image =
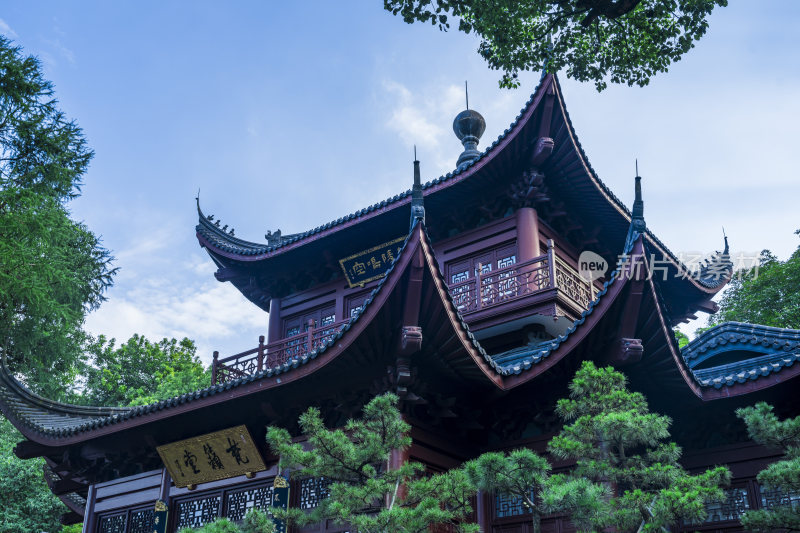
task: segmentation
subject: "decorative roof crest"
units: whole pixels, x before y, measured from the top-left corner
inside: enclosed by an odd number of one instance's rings
[[[413,165],[414,179],[412,189],[411,214],[410,227],[413,228],[417,219],[424,223],[425,221],[425,216],[424,199],[422,189],[420,171],[420,163],[417,159],[416,146],[414,146],[414,158]]]
[[[641,177],[638,172],[638,158],[636,164],[635,191],[635,199],[632,211],[632,225],[634,230],[640,233],[646,232],[646,225],[643,212],[644,210],[642,195],[641,181]]]
[[[453,123],[453,129],[455,134],[463,144],[464,150],[460,155],[457,161],[457,168],[460,169],[478,158],[481,155],[477,148],[479,141],[485,130],[486,124],[484,119],[481,114],[474,110],[470,110],[468,104],[468,94],[467,83],[465,80],[466,109],[456,116]]]

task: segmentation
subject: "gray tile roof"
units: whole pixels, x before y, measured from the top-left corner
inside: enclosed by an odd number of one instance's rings
[[[793,366],[800,360],[800,330],[781,328],[737,322],[726,322],[705,331],[680,351],[684,361],[699,384],[706,387],[719,388],[753,380],[776,373]],[[737,361],[730,361],[731,356],[736,357]]]
[[[64,437],[116,424],[140,416],[168,409],[210,396],[216,395],[250,382],[283,374],[310,362],[333,346],[360,318],[384,286],[387,279],[405,250],[408,242],[407,238],[400,253],[360,309],[343,328],[329,339],[319,348],[301,356],[296,357],[281,365],[265,369],[264,371],[144,406],[124,408],[106,407],[88,407],[64,404],[43,398],[31,392],[14,378],[4,364],[0,366],[0,409],[17,424],[21,424],[39,434],[49,437]]]

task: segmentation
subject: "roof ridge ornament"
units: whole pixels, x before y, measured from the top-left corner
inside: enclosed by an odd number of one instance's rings
[[[420,163],[417,158],[416,149],[416,145],[414,145],[414,152],[413,171],[414,179],[412,189],[411,211],[410,224],[410,228],[411,230],[419,219],[424,225],[425,219],[424,199],[422,189],[420,171]]]
[[[636,162],[635,191],[635,198],[632,211],[632,224],[634,231],[641,233],[646,232],[646,224],[644,218],[644,209],[642,196],[641,179],[642,179],[638,171],[638,158]]]
[[[479,141],[485,130],[486,124],[484,119],[481,114],[474,110],[469,109],[468,100],[468,91],[467,82],[465,82],[466,109],[458,114],[455,118],[453,124],[453,129],[455,134],[463,144],[464,150],[460,155],[457,161],[457,169],[462,169],[481,155],[477,148]]]

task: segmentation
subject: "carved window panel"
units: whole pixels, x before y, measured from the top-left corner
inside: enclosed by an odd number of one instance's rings
[[[334,324],[336,320],[335,312],[335,308],[333,304],[328,304],[318,308],[293,315],[284,320],[284,338],[295,336],[308,331],[310,326],[316,329]],[[307,338],[302,336],[287,342],[287,346],[286,355],[291,357],[300,355],[309,351]],[[329,331],[323,331],[323,338],[315,340],[315,345],[327,339],[326,335],[331,336],[336,332],[331,327]]]
[[[738,520],[744,512],[750,508],[748,497],[748,489],[745,487],[736,487],[725,490],[725,498],[722,502],[708,503],[706,507],[708,515],[705,521],[707,523],[726,521]]]
[[[786,491],[779,489],[772,489],[761,485],[759,488],[761,499],[761,505],[763,508],[770,509],[781,506],[789,506],[795,510],[800,509],[800,492]]]
[[[321,501],[329,496],[329,492],[328,487],[331,482],[322,477],[319,478],[307,478],[299,481],[299,508],[304,509],[312,509],[318,506]]]
[[[123,512],[124,513],[113,515],[100,517],[98,521],[98,533],[126,533],[127,513]]]
[[[154,523],[155,513],[153,508],[143,509],[131,511],[129,519],[129,526],[128,533],[152,533],[154,528]]]
[[[516,244],[506,244],[447,264],[445,269],[451,295],[456,306],[461,312],[469,312],[478,308],[478,297],[482,307],[495,304],[518,295],[518,287],[517,272],[513,267],[517,262]],[[481,286],[477,287],[477,277],[481,275]]]
[[[196,528],[213,521],[220,515],[220,505],[222,498],[220,494],[216,494],[208,496],[176,502],[176,530],[186,527]]]
[[[255,508],[267,512],[272,505],[273,500],[274,490],[270,484],[265,486],[250,488],[241,490],[231,491],[226,494],[225,512],[225,516],[233,521],[242,521],[249,510]]]
[[[345,307],[346,317],[352,318],[358,314],[363,308],[364,303],[371,293],[371,291],[366,291],[351,297],[347,298]]]
[[[499,493],[501,494],[495,494],[494,503],[494,513],[496,518],[506,518],[528,514],[532,511],[525,505],[523,498],[519,496]],[[534,498],[533,491],[529,496],[530,498]]]

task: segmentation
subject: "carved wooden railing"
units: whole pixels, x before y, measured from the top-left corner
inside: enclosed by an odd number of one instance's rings
[[[212,384],[222,383],[263,371],[264,369],[276,367],[320,347],[342,329],[349,320],[345,320],[329,324],[315,327],[313,321],[309,321],[306,331],[268,344],[264,344],[265,336],[259,336],[259,343],[257,347],[225,358],[219,358],[219,352],[215,351],[213,355],[212,370]]]
[[[477,266],[478,277],[448,285],[449,290],[455,304],[462,313],[467,314],[500,305],[538,293],[555,288],[581,308],[588,308],[589,303],[594,297],[594,285],[585,280],[568,264],[556,256],[554,243],[550,240],[546,253],[527,261],[489,272],[482,273],[482,264]],[[281,365],[320,347],[342,329],[348,319],[321,326],[315,326],[312,320],[308,322],[306,331],[265,345],[265,337],[260,335],[258,347],[224,358],[219,358],[219,352],[214,351],[212,367],[212,384],[223,383]]]
[[[518,263],[493,271],[483,272],[483,265],[477,264],[476,277],[465,281],[449,284],[448,289],[457,308],[464,314],[471,313],[499,305],[537,293],[555,288],[583,308],[588,308],[589,303],[594,297],[594,288],[592,283],[582,278],[574,269],[555,254],[555,247],[552,240],[549,240],[547,253],[524,262]]]

